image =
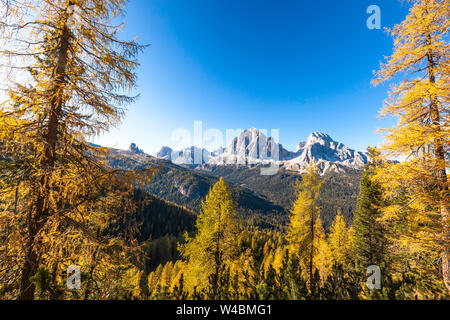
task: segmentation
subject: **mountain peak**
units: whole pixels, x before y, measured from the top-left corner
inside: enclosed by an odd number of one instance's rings
[[[202,164],[207,163],[212,155],[214,154],[203,148],[199,148],[195,146],[188,147],[181,150],[176,151],[169,147],[164,146],[154,155],[158,158],[168,160],[176,164],[185,164],[189,165],[194,164]],[[220,150],[216,151],[219,152]]]
[[[242,131],[238,137],[235,138],[238,138],[242,136],[248,136],[246,135],[251,134],[251,136],[256,136],[254,137],[261,136],[265,136],[265,134],[260,130],[256,128],[253,127],[246,129]]]
[[[134,143],[131,143],[129,147],[129,152],[139,154],[143,153],[143,150],[137,147],[138,146]]]
[[[173,151],[172,148],[171,148],[167,146],[163,146],[156,154],[156,157],[159,158],[167,160],[172,160],[172,158],[171,156]]]
[[[324,142],[332,142],[333,140],[328,134],[323,132],[317,131],[315,131],[310,134],[307,140],[307,144],[312,144],[314,143],[323,141]]]

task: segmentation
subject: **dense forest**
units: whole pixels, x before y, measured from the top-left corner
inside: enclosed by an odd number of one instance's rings
[[[406,248],[397,249],[389,238],[391,230],[377,220],[381,214],[381,210],[371,205],[383,203],[380,186],[371,182],[369,177],[373,174],[372,163],[368,163],[363,177],[354,223],[349,227],[342,214],[338,213],[327,233],[323,228],[317,199],[321,189],[322,181],[312,169],[297,186],[297,198],[291,211],[289,224],[286,232],[254,228],[244,228],[239,225],[235,209],[236,204],[224,180],[220,180],[209,193],[197,218],[196,227],[193,238],[186,234],[186,243],[179,243],[180,259],[161,264],[146,277],[145,291],[141,288],[141,297],[153,299],[381,299],[435,299],[448,298],[448,294],[441,281],[441,272],[436,253],[429,256],[416,256]],[[368,289],[366,267],[376,265],[383,271],[378,289]],[[405,199],[395,199],[399,202]]]
[[[295,186],[297,181],[301,180],[301,175],[281,169],[276,174],[269,176],[261,176],[258,171],[258,167],[250,169],[241,167],[239,168],[228,166],[216,166],[209,171],[209,174],[219,178],[223,177],[227,182],[242,185],[257,193],[262,195],[274,204],[282,207],[286,213],[289,211],[295,199]],[[324,225],[326,229],[330,226],[339,209],[347,221],[351,221],[356,207],[356,199],[359,192],[359,183],[361,179],[361,171],[348,168],[343,172],[337,173],[331,171],[327,172],[323,175],[324,183],[318,201],[322,211],[322,217]],[[278,221],[286,224],[288,219]]]
[[[138,55],[146,46],[119,38],[121,26],[112,22],[124,14],[125,0],[39,0],[39,6],[28,0],[0,0],[5,9],[0,15],[1,66],[6,72],[20,69],[25,76],[9,78],[5,91],[6,101],[0,104],[0,299],[40,300],[53,299],[290,299],[450,299],[450,231],[448,178],[449,98],[449,51],[448,38],[450,3],[446,0],[412,0],[406,19],[388,32],[394,39],[394,50],[375,74],[374,85],[390,80],[401,81],[391,89],[381,115],[397,117],[398,123],[385,131],[385,143],[377,148],[368,148],[369,160],[361,172],[320,176],[314,160],[301,176],[281,171],[266,182],[252,170],[221,168],[197,173],[165,161],[150,164],[144,154],[127,157],[123,153],[89,143],[94,136],[107,132],[122,119],[126,105],[134,102],[136,97],[125,93],[136,87]],[[79,288],[68,277],[68,270],[80,268]],[[83,23],[74,24],[72,14],[76,3]]]

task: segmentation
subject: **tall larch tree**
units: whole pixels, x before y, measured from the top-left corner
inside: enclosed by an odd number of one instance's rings
[[[320,208],[317,203],[322,185],[322,182],[318,175],[316,166],[313,162],[303,175],[301,181],[296,185],[297,198],[293,205],[290,216],[290,220],[287,238],[291,253],[297,256],[307,277],[310,289],[314,286],[313,281],[313,273],[318,267],[316,259],[321,247],[321,243],[324,238],[323,228],[320,217]]]
[[[345,265],[349,258],[351,250],[351,236],[350,231],[346,224],[345,220],[342,214],[340,212],[335,218],[331,226],[330,231],[328,237],[328,242],[330,247],[333,264],[340,265],[338,264]]]
[[[411,244],[439,251],[441,256],[443,284],[450,290],[450,262],[449,195],[447,174],[449,155],[449,64],[449,49],[448,39],[450,3],[448,0],[411,0],[411,8],[405,20],[389,31],[394,40],[394,51],[376,74],[375,84],[404,75],[404,80],[393,87],[381,113],[382,116],[390,115],[398,118],[397,125],[390,129],[386,129],[386,142],[383,147],[386,157],[400,157],[405,160],[399,164],[387,163],[377,176],[378,180],[384,188],[387,197],[395,197],[399,190],[405,193],[409,227],[402,236],[411,240]],[[384,217],[394,222],[402,213],[405,205],[393,205]]]
[[[238,227],[236,215],[237,204],[232,197],[231,191],[222,177],[210,190],[202,204],[202,208],[197,218],[196,223],[197,234],[192,238],[186,235],[186,243],[180,246],[181,255],[187,262],[184,274],[186,284],[191,291],[195,285],[199,289],[208,289],[211,299],[220,299],[220,284],[226,268],[229,268],[236,257],[237,249],[237,241]]]
[[[2,26],[5,30],[0,37],[1,42],[0,55],[16,76],[7,78],[6,89],[7,100],[0,105],[0,207],[1,261],[16,271],[2,273],[10,287],[18,288],[16,296],[20,299],[33,299],[35,286],[30,280],[41,264],[53,272],[56,280],[58,274],[64,274],[67,265],[74,264],[93,266],[92,274],[107,278],[107,271],[100,272],[98,265],[106,266],[112,257],[103,259],[105,252],[112,252],[121,245],[118,239],[99,238],[109,223],[123,221],[124,225],[131,222],[122,216],[134,210],[130,195],[137,178],[134,174],[111,169],[106,162],[107,154],[105,149],[92,146],[89,142],[94,136],[105,132],[112,126],[119,123],[124,111],[123,107],[136,99],[129,94],[136,82],[137,54],[144,48],[133,41],[123,41],[118,37],[121,25],[114,23],[123,12],[125,0],[42,0],[32,12]],[[111,297],[108,292],[99,298]],[[112,268],[119,271],[120,264]]]
[[[332,271],[333,259],[331,248],[327,240],[321,219],[319,218],[317,224],[318,227],[316,232],[318,244],[318,253],[314,260],[316,260],[315,264],[319,272],[320,277],[322,282],[326,279],[331,272]]]

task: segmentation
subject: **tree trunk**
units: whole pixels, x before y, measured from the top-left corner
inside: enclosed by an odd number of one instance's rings
[[[26,244],[26,251],[23,264],[18,299],[23,300],[32,300],[34,297],[34,290],[35,288],[30,279],[35,274],[39,264],[35,240],[36,236],[48,219],[50,212],[48,201],[48,197],[50,193],[49,177],[54,169],[56,154],[55,154],[58,136],[58,128],[60,120],[60,115],[63,104],[63,98],[61,93],[65,83],[65,77],[68,54],[70,35],[70,31],[65,24],[60,37],[60,45],[58,51],[58,59],[55,67],[53,97],[50,102],[50,114],[45,141],[46,145],[43,160],[39,167],[43,175],[39,184],[37,198],[35,204],[35,216],[30,212],[27,223],[28,233],[28,240]]]
[[[442,224],[442,267],[443,281],[448,291],[450,291],[450,242],[448,208],[449,198],[448,181],[446,171],[446,163],[444,145],[440,136],[441,130],[440,115],[438,105],[438,99],[434,96],[430,96],[430,108],[432,123],[438,133],[437,137],[434,141],[434,154],[438,164],[438,168],[436,173],[436,177],[440,200],[440,213]],[[435,64],[432,51],[427,54],[428,74],[430,83],[435,84]],[[431,45],[431,35],[428,35],[428,44]]]
[[[216,242],[215,261],[215,272],[213,280],[213,300],[219,299],[220,283],[220,278],[221,264],[222,262],[220,249],[221,231],[221,215],[219,212],[218,229]]]
[[[314,210],[312,206],[311,211],[311,222],[310,226],[311,236],[311,245],[309,267],[309,276],[310,282],[309,287],[310,285],[310,290],[312,293],[313,283],[313,267],[314,247],[314,222],[315,224],[314,217]]]
[[[19,294],[19,300],[33,300],[34,298],[35,285],[29,279],[36,273],[38,266],[38,258],[36,253],[33,249],[33,245],[32,240],[35,237],[30,237],[27,243],[27,250],[25,254],[24,262],[21,273],[22,274],[20,283]]]
[[[442,254],[442,270],[444,283],[448,291],[450,292],[450,248],[449,250],[450,244],[449,228],[448,221],[448,211],[446,205],[447,204],[445,204],[441,206],[441,216],[444,222],[444,235],[445,237],[444,242],[444,246]]]

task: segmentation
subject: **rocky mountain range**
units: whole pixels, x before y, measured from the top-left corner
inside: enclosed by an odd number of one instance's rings
[[[303,173],[312,160],[316,162],[322,174],[331,171],[339,173],[344,172],[348,169],[361,169],[367,161],[367,154],[349,148],[342,143],[334,140],[327,134],[322,132],[314,132],[310,134],[306,141],[300,141],[295,151],[289,151],[271,137],[267,136],[259,130],[252,128],[244,131],[232,140],[228,147],[211,152],[203,148],[192,147],[177,151],[165,146],[156,154],[157,158],[168,160],[176,164],[200,167],[207,170],[211,166],[220,166],[224,165],[252,167],[259,165],[263,166],[271,164],[275,164],[288,171]]]
[[[132,170],[148,168],[156,168],[157,172],[148,186],[143,190],[165,201],[185,207],[194,212],[199,212],[202,201],[215,183],[222,177],[230,186],[234,198],[238,204],[237,212],[246,225],[274,229],[284,228],[288,221],[288,213],[295,198],[295,185],[301,177],[301,173],[286,169],[286,164],[304,155],[306,162],[309,158],[309,148],[315,153],[318,145],[310,139],[309,143],[317,147],[308,146],[308,141],[301,145],[297,154],[289,155],[279,147],[285,155],[283,159],[284,165],[272,175],[262,175],[259,165],[227,165],[219,164],[179,165],[168,159],[174,155],[170,150],[166,148],[166,160],[146,154],[133,143],[128,150],[111,149],[108,162],[113,167]],[[321,209],[321,216],[325,229],[329,227],[337,212],[341,212],[347,221],[351,221],[356,204],[361,176],[361,171],[343,165],[352,161],[352,151],[344,152],[344,148],[331,140],[329,145],[325,144],[326,149],[329,153],[326,160],[340,168],[346,168],[342,171],[325,169],[323,173],[323,186],[318,203]],[[208,154],[208,160],[222,158],[228,155],[236,155],[239,151],[239,139],[236,139],[236,149],[223,150],[220,155]],[[180,153],[188,157],[195,148]],[[339,165],[329,161],[338,159]],[[251,147],[247,147],[243,152],[247,149],[250,156]]]
[[[144,191],[170,203],[182,206],[194,212],[199,212],[202,201],[212,186],[222,177],[229,183],[233,196],[238,203],[238,215],[244,219],[246,225],[267,228],[284,228],[288,220],[288,213],[295,198],[295,185],[308,165],[314,160],[320,168],[324,183],[319,200],[324,227],[328,228],[337,212],[342,212],[347,221],[351,221],[356,204],[361,176],[361,168],[367,161],[367,154],[349,148],[343,144],[334,140],[326,133],[314,132],[304,141],[300,141],[295,151],[288,150],[279,143],[259,130],[252,128],[242,132],[230,142],[227,148],[221,148],[213,152],[195,147],[175,151],[168,147],[164,147],[154,156],[148,155],[132,143],[128,150],[111,149],[109,164],[114,167],[129,169],[139,169],[153,167],[158,170],[151,183]],[[262,175],[260,168],[275,164],[279,167],[272,175]]]

